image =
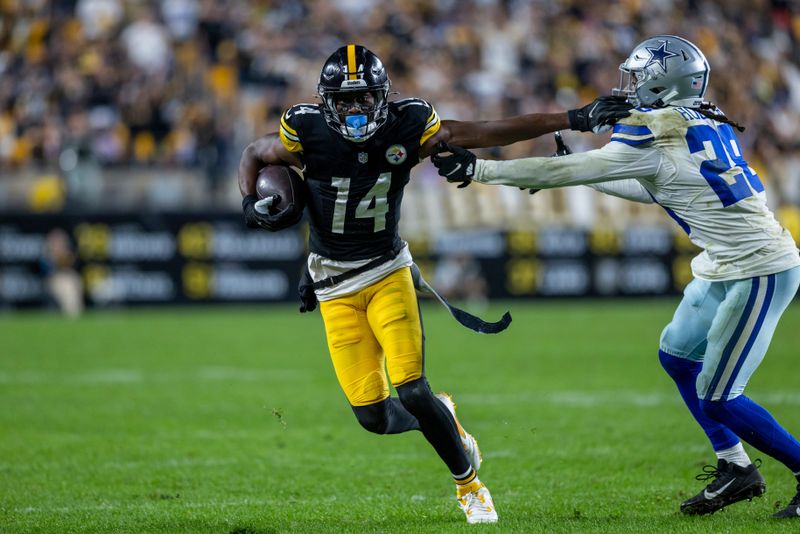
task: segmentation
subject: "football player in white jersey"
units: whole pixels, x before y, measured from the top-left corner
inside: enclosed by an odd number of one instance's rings
[[[680,37],[659,34],[638,44],[621,67],[621,84],[615,92],[626,96],[636,109],[614,127],[611,142],[597,150],[555,158],[531,158],[506,161],[477,160],[471,152],[458,147],[442,146],[447,153],[433,156],[440,173],[451,182],[497,184],[536,189],[585,184],[602,192],[635,201],[660,204],[703,251],[691,263],[694,279],[685,289],[684,298],[660,338],[659,356],[664,369],[673,378],[689,410],[706,433],[718,457],[717,467],[709,466],[698,479],[711,481],[705,489],[680,505],[684,514],[710,514],[732,503],[764,494],[765,481],[741,445],[740,438],[786,465],[798,479],[797,495],[774,518],[800,518],[800,444],[763,408],[744,395],[745,385],[764,357],[780,316],[794,297],[800,284],[800,255],[791,234],[779,224],[767,206],[764,187],[743,156],[733,128],[743,129],[703,99],[708,82],[709,66],[703,53],[692,43]]]

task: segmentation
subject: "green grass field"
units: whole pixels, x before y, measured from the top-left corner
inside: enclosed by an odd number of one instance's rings
[[[678,502],[704,487],[692,477],[714,456],[656,360],[658,333],[671,316],[676,301],[646,301],[509,303],[515,322],[500,336],[479,336],[459,327],[440,308],[425,307],[428,375],[433,389],[453,392],[463,424],[479,439],[485,460],[480,477],[491,490],[500,515],[498,525],[469,527],[456,504],[450,475],[418,432],[394,436],[375,436],[359,428],[335,380],[326,349],[320,315],[300,316],[293,307],[123,311],[92,314],[75,322],[43,314],[6,315],[0,323],[0,532],[359,532],[636,532],[798,532],[800,521],[778,522],[768,516],[794,494],[794,481],[785,467],[749,448],[752,457],[763,457],[767,496],[708,517],[682,517]],[[800,343],[800,304],[793,305],[784,316],[766,360],[750,384],[749,392],[795,434],[800,434],[800,374],[797,360]],[[487,314],[497,318],[500,307]]]

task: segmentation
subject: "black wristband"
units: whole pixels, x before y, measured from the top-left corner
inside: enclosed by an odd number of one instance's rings
[[[254,194],[250,194],[245,196],[242,200],[242,208],[245,209],[248,205],[253,204],[258,201],[258,197]]]
[[[581,131],[581,127],[580,122],[581,122],[580,113],[581,109],[572,109],[567,111],[568,118],[570,129],[574,131]]]

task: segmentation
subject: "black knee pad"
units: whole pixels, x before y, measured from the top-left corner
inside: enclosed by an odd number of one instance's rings
[[[404,407],[411,413],[415,413],[432,405],[437,401],[430,388],[425,377],[422,377],[397,387],[398,395]]]
[[[364,406],[351,406],[352,409],[358,421],[367,431],[378,434],[385,434],[388,424],[388,419],[386,409],[388,399],[378,403]]]

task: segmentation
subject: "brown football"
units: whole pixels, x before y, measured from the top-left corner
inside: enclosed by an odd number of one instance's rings
[[[263,199],[275,195],[279,195],[279,200],[270,206],[269,213],[274,214],[283,210],[290,204],[295,204],[298,209],[302,210],[306,205],[305,185],[303,180],[299,174],[289,166],[275,165],[268,165],[259,171],[256,184],[256,192],[259,199]]]

